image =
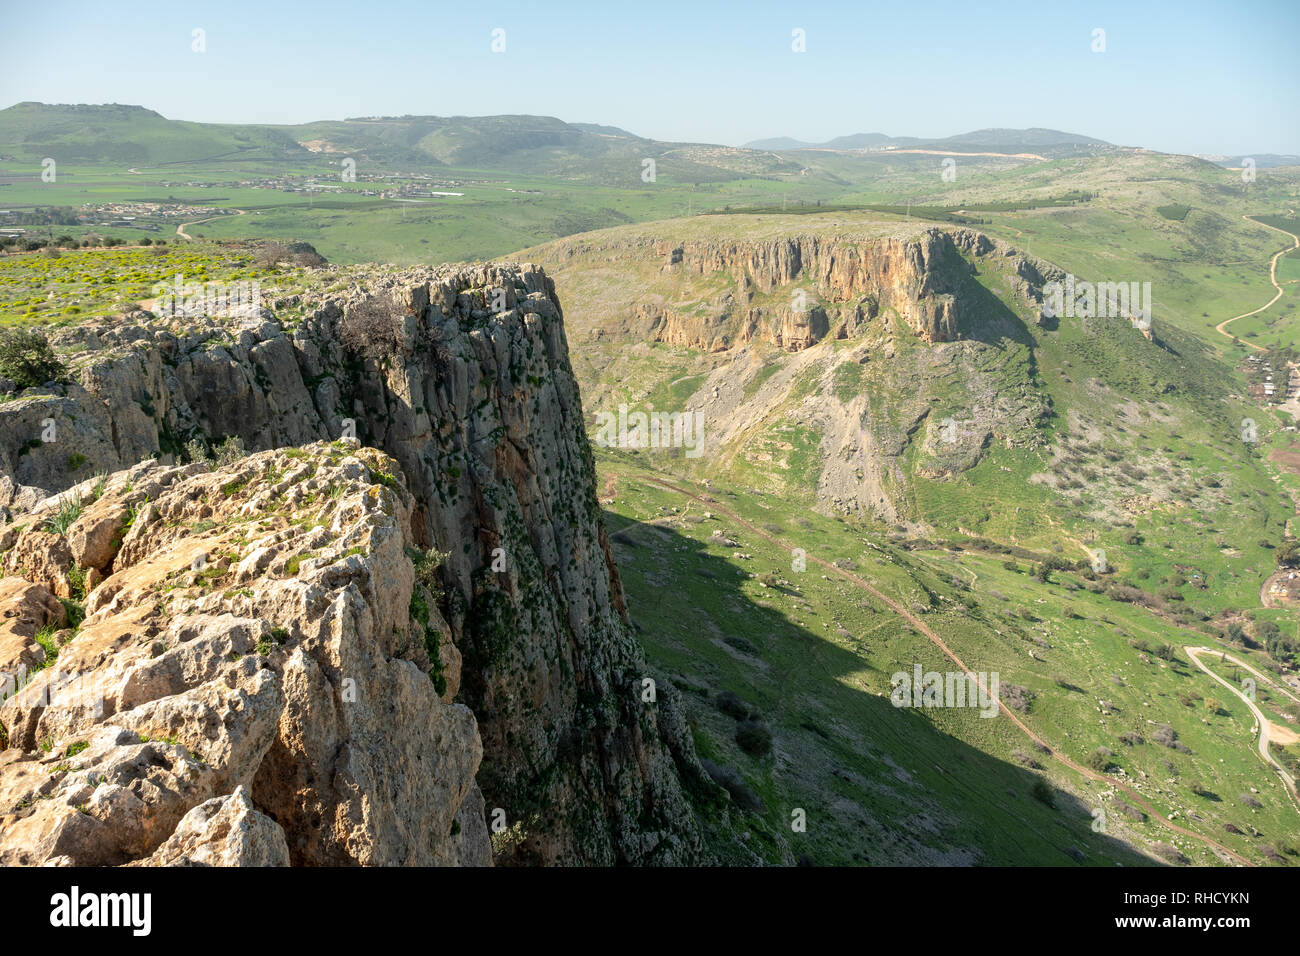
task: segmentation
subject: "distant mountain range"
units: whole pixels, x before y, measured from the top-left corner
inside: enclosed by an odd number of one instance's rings
[[[777,151],[808,149],[854,150],[859,149],[947,149],[970,152],[1032,152],[1057,155],[1100,151],[1119,148],[1105,141],[1077,134],[1042,128],[1018,129],[989,128],[942,138],[927,138],[907,136],[896,137],[881,133],[860,133],[839,137],[820,143],[812,143],[785,137],[755,140],[744,144],[744,148]]]
[[[35,164],[48,155],[65,164],[155,167],[207,164],[251,166],[350,157],[384,167],[410,170],[471,169],[629,185],[640,183],[644,160],[655,159],[658,175],[685,184],[732,180],[748,176],[796,175],[801,164],[770,153],[723,146],[653,141],[614,126],[566,122],[553,117],[522,115],[467,117],[409,116],[350,118],[293,125],[211,124],[167,119],[153,110],[133,105],[51,105],[26,101],[0,111],[0,159]]]
[[[1249,155],[1226,156],[1219,154],[1193,154],[1198,158],[1229,168],[1237,169],[1242,168],[1247,159],[1253,160],[1257,169],[1291,166],[1300,166],[1300,156],[1289,154],[1258,153]]]
[[[203,123],[169,119],[152,110],[136,105],[53,105],[25,101],[0,111],[0,161],[38,163],[47,155],[69,165],[162,167],[207,164],[254,166],[352,157],[384,168],[427,171],[441,169],[482,170],[620,185],[640,184],[644,160],[654,158],[659,176],[680,184],[719,182],[754,176],[779,178],[806,175],[807,157],[783,155],[797,150],[940,150],[971,153],[1032,153],[1050,158],[1127,150],[1096,138],[1050,129],[983,129],[938,139],[862,132],[814,144],[786,137],[756,140],[739,147],[648,139],[612,125],[566,122],[554,117],[528,115],[356,117],[291,125]],[[1253,157],[1260,168],[1298,163],[1297,157],[1262,155]],[[1204,157],[1225,166],[1240,166],[1242,157]]]

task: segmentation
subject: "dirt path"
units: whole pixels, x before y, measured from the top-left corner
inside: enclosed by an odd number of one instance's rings
[[[1274,226],[1259,222],[1243,214],[1242,218],[1288,236],[1293,239],[1293,245],[1283,249],[1272,257],[1270,265],[1270,281],[1276,290],[1274,297],[1266,304],[1252,311],[1235,316],[1222,322],[1216,326],[1216,331],[1229,338],[1234,337],[1226,329],[1229,324],[1243,318],[1258,314],[1271,306],[1280,299],[1284,291],[1276,278],[1276,267],[1280,258],[1293,249],[1300,248],[1300,236]],[[1258,352],[1266,352],[1264,348],[1247,342],[1241,343]]]
[[[224,218],[224,216],[214,216],[199,220],[181,223],[176,227],[176,235],[192,241],[194,237],[190,235],[185,231],[185,227]],[[239,215],[247,214],[244,210],[236,209],[235,212]]]
[[[1293,693],[1285,686],[1278,683],[1268,676],[1258,671],[1248,664],[1231,655],[1226,655],[1226,652],[1218,651],[1229,661],[1252,674],[1264,684],[1288,697],[1296,703],[1300,703],[1300,697]],[[1199,646],[1198,651],[1214,650]]]
[[[1213,653],[1212,648],[1187,646],[1183,648],[1194,663],[1214,680],[1224,686],[1245,703],[1258,722],[1259,730],[1258,751],[1262,759],[1274,768],[1281,778],[1295,808],[1300,812],[1300,796],[1297,792],[1296,781],[1274,757],[1269,749],[1270,733],[1273,729],[1272,723],[1254,702],[1224,678],[1214,672],[1198,658],[1200,653]],[[1235,658],[1224,655],[1224,659],[1231,661],[1239,666],[1252,670]]]
[[[1077,763],[1050,746],[999,699],[999,709],[1023,733],[1047,752],[1056,761],[1086,778],[1125,791],[1131,800],[1145,810],[1151,818],[1169,830],[1200,842],[1220,855],[1246,866],[1257,865],[1214,840],[1177,825],[1162,815],[1132,787],[1123,782],[1096,772]],[[973,675],[977,673],[967,666],[929,626],[895,600],[886,595],[864,579],[811,554],[806,554],[806,559],[847,580],[866,591],[921,633],[964,672]],[[792,552],[795,548],[744,519],[715,500],[661,479],[645,478],[649,482],[671,491],[708,504],[711,510],[725,515],[731,520],[782,549]],[[988,695],[988,687],[980,687]]]

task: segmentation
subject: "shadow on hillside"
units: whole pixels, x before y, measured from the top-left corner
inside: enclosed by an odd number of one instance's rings
[[[1029,349],[1032,356],[1036,343],[1024,320],[973,276],[967,280],[961,291],[963,303],[962,320],[959,330],[964,338],[1003,348],[1009,341]]]
[[[912,660],[895,668],[888,641],[876,634],[854,635],[828,627],[824,636],[747,597],[741,587],[751,573],[770,571],[800,587],[797,575],[760,559],[730,561],[710,553],[705,544],[664,525],[634,522],[608,510],[603,512],[635,626],[649,662],[682,691],[702,755],[738,771],[766,807],[758,814],[793,858],[821,865],[974,863],[997,865],[1152,865],[1123,842],[1093,830],[1092,808],[1023,766],[993,757],[962,740],[938,730],[927,716],[852,685],[864,670],[876,671],[874,684],[884,687],[895,670],[911,670]],[[717,694],[730,691],[756,710],[771,727],[775,756],[750,757],[729,736],[737,720],[718,708]],[[724,517],[708,525],[725,528],[743,553],[754,534]],[[795,833],[790,826],[792,807],[807,811],[807,833]],[[1051,764],[1025,737],[1023,760]],[[928,669],[948,669],[937,649],[920,661]],[[744,829],[763,829],[751,814],[731,808]],[[834,641],[852,643],[865,657]],[[823,573],[811,563],[807,575]]]

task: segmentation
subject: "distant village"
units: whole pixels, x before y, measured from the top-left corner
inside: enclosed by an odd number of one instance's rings
[[[222,182],[177,181],[160,183],[165,188],[210,189],[258,189],[301,194],[324,194],[346,192],[355,195],[379,198],[421,198],[458,197],[465,194],[458,190],[469,184],[461,180],[437,178],[427,174],[357,173],[355,180],[332,181],[318,176],[281,176]],[[354,183],[374,183],[374,187],[357,189]]]
[[[1246,360],[1244,368],[1247,377],[1248,391],[1252,399],[1268,405],[1281,404],[1295,398],[1300,397],[1300,368],[1279,364],[1279,368],[1275,369],[1272,360],[1266,355],[1251,355]]]
[[[114,203],[88,203],[81,206],[59,211],[44,208],[15,210],[0,209],[0,238],[21,238],[31,235],[45,235],[61,226],[75,225],[85,227],[118,228],[134,229],[149,232],[161,232],[164,224],[234,213],[230,209],[177,202],[118,202]]]
[[[0,239],[19,239],[45,235],[59,226],[129,229],[151,232],[170,231],[174,223],[235,214],[233,207],[179,201],[126,201],[106,203],[87,203],[77,207],[43,207],[16,209],[0,209]],[[344,193],[381,199],[402,200],[458,198],[464,196],[463,188],[469,184],[461,180],[438,178],[426,174],[358,173],[356,181],[330,181],[321,177],[283,176],[232,181],[163,181],[158,184],[161,189],[210,190],[257,189],[313,196]],[[505,187],[509,192],[532,193],[537,191]],[[358,183],[374,183],[373,187],[356,188]]]

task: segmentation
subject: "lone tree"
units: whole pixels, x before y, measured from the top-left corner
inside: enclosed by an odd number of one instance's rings
[[[0,329],[0,377],[11,380],[19,390],[62,379],[65,372],[65,366],[52,349],[44,333],[36,330],[18,329]]]

